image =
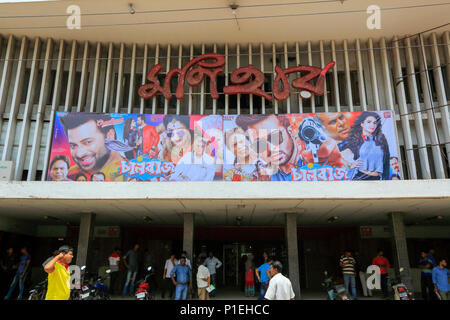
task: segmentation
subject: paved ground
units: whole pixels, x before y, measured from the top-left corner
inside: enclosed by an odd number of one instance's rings
[[[218,290],[216,297],[211,299],[220,300],[256,300],[258,296],[252,297],[245,297],[244,293],[236,290],[235,288],[224,288]],[[301,294],[302,294],[302,300],[327,300],[327,295],[325,291],[315,290],[303,290]],[[372,297],[358,297],[358,300],[384,300],[381,295],[375,295]],[[113,296],[111,300],[134,300],[136,297],[120,296]],[[161,295],[158,291],[156,295],[156,300],[161,300]],[[169,300],[167,297],[163,300]]]

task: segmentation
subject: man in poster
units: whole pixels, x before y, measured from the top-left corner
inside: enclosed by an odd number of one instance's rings
[[[344,150],[346,146],[346,140],[349,138],[351,129],[348,118],[344,112],[337,113],[321,113],[317,114],[317,118],[324,127],[326,132],[330,138],[334,139],[338,143],[338,147],[340,151]]]
[[[299,139],[294,140],[292,136],[288,131],[290,124],[287,117],[280,117],[274,114],[270,115],[239,115],[236,121],[236,125],[248,132],[249,136],[252,141],[252,147],[257,150],[260,157],[267,169],[266,172],[271,174],[271,181],[292,181],[293,177],[290,169],[301,167],[312,162],[313,154],[305,149],[305,144]],[[323,163],[324,159],[332,159],[327,163],[332,166],[342,167],[341,157],[336,145],[333,140],[329,139],[321,145],[318,151],[319,163]]]
[[[143,156],[147,158],[153,158],[157,153],[157,148],[160,138],[158,133],[154,127],[146,124],[145,119],[145,115],[140,114],[137,118],[138,132],[138,146],[139,144],[138,153],[139,156]]]
[[[57,155],[52,158],[49,168],[50,166],[50,180],[53,181],[71,181],[71,180],[67,178],[68,170],[70,166],[70,162],[69,158],[65,155]]]
[[[106,181],[122,181],[126,179],[117,172],[120,165],[120,161],[124,160],[119,151],[114,151],[113,147],[116,140],[110,140],[106,138],[115,134],[114,127],[114,122],[109,114],[83,113],[69,113],[59,119],[62,124],[67,137],[72,159],[75,163],[69,170],[68,176],[72,179],[76,176],[81,173],[85,174],[89,180],[92,174],[100,171],[104,173],[106,177]],[[107,145],[111,145],[110,149]]]

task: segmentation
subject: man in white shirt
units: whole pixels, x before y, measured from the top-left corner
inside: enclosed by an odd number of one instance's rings
[[[186,261],[186,263],[185,264],[191,268],[192,270],[192,268],[191,264],[190,259],[187,258],[187,253],[188,252],[184,251],[181,253],[181,257],[184,257]],[[180,263],[178,260],[178,264]]]
[[[222,262],[214,256],[212,252],[209,252],[209,257],[205,260],[204,264],[208,269],[210,273],[211,278],[211,282],[216,288],[216,269],[221,267],[222,266]],[[210,294],[210,296],[214,297],[215,295],[216,290],[213,290]]]
[[[272,279],[270,280],[269,285],[264,298],[268,300],[294,300],[295,295],[293,291],[292,285],[289,279],[285,277],[281,274],[282,270],[282,264],[278,261],[274,261],[271,266]]]
[[[212,181],[214,178],[216,170],[215,159],[206,153],[206,147],[207,141],[199,137],[195,137],[193,145],[193,151],[185,154],[179,161],[176,166],[175,172],[171,175],[170,180],[177,181]]]
[[[206,288],[210,286],[210,273],[208,269],[208,268],[203,265],[205,259],[201,258],[199,258],[197,264],[198,269],[197,276],[197,280],[198,294],[199,300],[209,300],[209,295],[206,289]]]
[[[118,278],[119,272],[120,251],[120,249],[116,247],[113,252],[108,258],[109,262],[110,274],[110,293],[115,295],[116,291],[116,283]]]
[[[175,260],[175,255],[173,252],[170,256],[170,258],[166,260],[163,275],[162,299],[164,299],[167,289],[169,289],[169,298],[172,299],[174,291],[174,286],[172,282],[171,275],[170,275],[173,269],[179,262],[176,258]]]

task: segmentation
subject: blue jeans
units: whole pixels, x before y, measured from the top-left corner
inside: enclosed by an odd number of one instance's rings
[[[17,284],[18,281],[19,283],[19,294],[17,299],[20,300],[22,299],[24,289],[25,275],[21,280],[20,278],[21,274],[18,274],[16,273],[11,284],[8,292],[6,298],[5,296],[5,300],[9,300]]]
[[[264,281],[266,282],[261,282],[260,291],[260,297],[259,295],[258,300],[264,300],[264,297],[268,288],[269,285],[269,281]]]
[[[123,289],[122,295],[126,295],[128,286],[130,283],[130,288],[129,295],[132,295],[134,292],[134,284],[137,273],[137,270],[133,270],[129,269],[127,272],[127,276],[124,288]]]
[[[175,300],[186,300],[187,296],[188,288],[188,284],[178,284],[176,287],[175,296]]]
[[[349,294],[349,285],[351,285],[351,290],[353,298],[356,298],[356,290],[355,275],[353,274],[343,274],[344,278],[344,286],[347,294]]]

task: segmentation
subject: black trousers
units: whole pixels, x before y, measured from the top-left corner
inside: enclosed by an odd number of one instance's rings
[[[165,278],[163,282],[162,293],[162,298],[164,298],[167,291],[169,291],[169,298],[171,299],[173,298],[174,288],[175,288],[174,286],[171,278]]]
[[[117,281],[119,276],[119,272],[115,271],[117,272],[111,272],[110,275],[110,294],[114,294],[117,293]]]
[[[385,298],[389,297],[388,296],[387,283],[387,274],[381,274],[381,279],[380,277],[381,285],[382,292]]]
[[[434,300],[435,295],[434,292],[434,286],[432,280],[432,275],[428,276],[421,274],[421,286],[422,296],[424,299],[425,300]]]

